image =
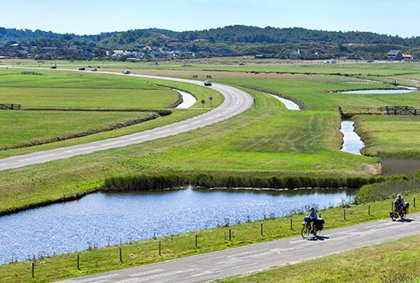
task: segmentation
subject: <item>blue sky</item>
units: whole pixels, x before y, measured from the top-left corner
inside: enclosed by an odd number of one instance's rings
[[[315,29],[341,31],[371,31],[385,34],[398,35],[405,37],[420,36],[420,0],[273,0],[258,1],[238,0],[198,0],[190,1],[180,0],[176,1],[158,0],[126,0],[122,1],[112,0],[73,0],[69,1],[49,0],[21,0],[19,1],[3,1],[0,11],[0,26],[10,28],[21,28],[38,29],[63,33],[92,34],[109,31],[119,31],[154,27],[170,29],[177,31],[203,29],[239,24],[258,26],[289,27],[301,27]]]

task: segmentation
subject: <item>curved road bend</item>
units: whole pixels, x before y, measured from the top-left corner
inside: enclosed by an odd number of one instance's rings
[[[0,159],[0,171],[2,171],[62,159],[92,153],[109,149],[122,147],[154,140],[175,135],[218,123],[219,122],[226,120],[243,112],[251,107],[253,103],[253,98],[247,93],[236,88],[219,84],[214,84],[211,88],[221,93],[224,97],[224,102],[218,107],[201,115],[190,118],[186,120],[156,128],[141,132],[114,138],[67,147],[43,151]],[[164,80],[168,80],[188,83],[202,86],[202,82],[183,79],[132,74],[131,76]],[[100,72],[105,74],[122,75],[120,73],[106,72]]]
[[[271,267],[286,265],[322,257],[354,249],[378,244],[418,234],[420,233],[420,213],[409,215],[413,222],[393,222],[389,219],[366,223],[325,231],[325,239],[316,241],[302,240],[301,236],[256,244],[183,258],[137,267],[62,281],[67,283],[76,282],[84,283],[89,282],[101,283],[122,282],[205,282],[237,275],[252,273],[265,270]]]

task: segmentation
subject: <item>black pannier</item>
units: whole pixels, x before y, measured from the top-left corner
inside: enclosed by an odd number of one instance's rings
[[[314,224],[316,225],[318,231],[319,230],[323,230],[324,224],[325,223],[324,219],[320,218],[318,218],[314,220]]]

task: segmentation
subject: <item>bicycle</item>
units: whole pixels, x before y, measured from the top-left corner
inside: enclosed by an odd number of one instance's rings
[[[391,221],[396,221],[399,217],[402,220],[404,220],[405,216],[406,216],[409,205],[409,203],[407,203],[406,202],[405,207],[398,207],[394,208],[394,210],[390,212],[390,218],[393,220]]]
[[[319,218],[309,222],[311,221],[304,221],[302,224],[301,235],[303,239],[308,239],[311,235],[316,238],[321,232],[323,228],[323,226],[325,222],[323,219]]]

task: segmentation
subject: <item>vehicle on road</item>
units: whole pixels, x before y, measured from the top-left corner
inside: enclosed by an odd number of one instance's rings
[[[308,239],[311,235],[316,238],[316,237],[320,235],[320,234],[323,229],[325,223],[324,219],[320,218],[315,219],[312,221],[310,221],[305,216],[305,220],[302,224],[301,235],[303,239]]]
[[[82,67],[77,70],[81,71],[83,71],[87,70],[83,67]]]
[[[90,70],[93,72],[97,72],[97,68],[94,68]]]
[[[393,220],[391,221],[395,221],[399,218],[403,221],[406,216],[408,212],[409,204],[408,202],[404,204],[406,205],[400,207],[394,208],[394,210],[390,212],[390,218]]]
[[[131,74],[131,72],[127,70],[124,70],[126,71],[122,71],[124,72],[122,73],[126,75]]]
[[[212,84],[211,80],[208,80],[204,81],[204,86],[212,86]]]

